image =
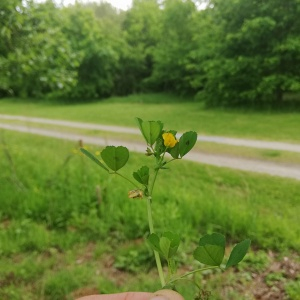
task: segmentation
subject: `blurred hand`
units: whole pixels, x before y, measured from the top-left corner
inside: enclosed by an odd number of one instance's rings
[[[105,295],[97,295],[87,296],[77,299],[78,300],[184,300],[184,298],[179,294],[171,290],[161,290],[154,293],[138,292],[131,292],[115,294]]]

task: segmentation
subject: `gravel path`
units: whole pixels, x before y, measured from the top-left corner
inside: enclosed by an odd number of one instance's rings
[[[268,174],[270,175],[284,177],[300,180],[300,166],[278,164],[269,162],[247,159],[237,158],[219,155],[210,155],[195,151],[191,151],[186,157],[186,159],[197,162],[222,167],[226,167],[246,171]],[[111,139],[106,139],[98,137],[62,132],[51,130],[36,128],[28,126],[7,124],[0,123],[0,128],[21,132],[34,134],[68,140],[76,141],[81,140],[86,144],[92,144],[101,146],[112,145],[121,145],[126,146],[130,151],[145,153],[146,148],[145,144]],[[50,123],[58,126],[58,122]],[[96,127],[90,127],[94,129]]]
[[[137,129],[125,127],[104,125],[87,123],[70,121],[48,119],[32,117],[20,116],[6,115],[0,114],[0,119],[7,120],[14,120],[37,123],[55,125],[65,126],[75,128],[98,130],[112,132],[123,133],[136,134],[140,134],[140,131]],[[198,141],[207,142],[211,142],[232,145],[237,146],[254,147],[252,148],[269,149],[283,151],[300,152],[300,144],[295,144],[279,142],[270,142],[258,140],[243,139],[237,138],[231,138],[219,136],[198,136]]]

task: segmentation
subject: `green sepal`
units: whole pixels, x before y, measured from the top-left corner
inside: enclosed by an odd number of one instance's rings
[[[199,242],[199,245],[194,252],[194,258],[201,263],[212,266],[217,266],[221,265],[222,262],[224,257],[225,251],[225,238],[223,235],[216,233],[212,233],[214,234],[208,234],[202,237]]]
[[[188,153],[194,146],[197,140],[197,133],[193,131],[188,131],[190,132],[186,132],[180,137],[179,142],[179,151],[180,157],[182,157]]]
[[[108,172],[109,172],[109,171],[108,167],[107,169],[105,165],[101,163],[97,157],[96,157],[91,153],[87,150],[83,148],[80,148],[80,151],[89,158],[101,167]]]
[[[251,244],[251,240],[247,239],[239,243],[235,246],[231,252],[230,256],[228,260],[225,269],[229,268],[229,267],[237,265],[238,263],[242,261],[246,254]]]
[[[142,166],[140,169],[135,172],[133,172],[133,177],[140,183],[146,186],[148,185],[149,179],[149,167],[147,166]]]
[[[117,171],[123,167],[127,162],[129,158],[129,152],[127,148],[122,146],[114,147],[116,146],[108,146],[101,152],[101,156],[103,160],[109,168],[116,172]]]
[[[163,127],[163,123],[160,121],[143,121],[142,119],[138,118],[136,118],[138,123],[139,128],[146,141],[148,145],[152,146],[160,135],[162,131]]]

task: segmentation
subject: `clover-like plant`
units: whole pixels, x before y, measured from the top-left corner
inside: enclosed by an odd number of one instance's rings
[[[146,142],[147,146],[145,154],[150,157],[154,157],[155,162],[153,171],[150,175],[150,168],[147,166],[142,166],[132,174],[136,182],[118,172],[121,168],[125,166],[129,158],[129,151],[126,147],[120,146],[108,146],[102,150],[101,154],[102,162],[90,152],[83,148],[80,151],[110,174],[115,174],[120,176],[128,181],[137,188],[128,192],[129,198],[146,198],[149,229],[150,234],[147,239],[149,245],[153,249],[157,268],[162,287],[173,287],[176,282],[180,280],[186,280],[189,275],[209,269],[219,268],[223,270],[236,265],[244,258],[250,246],[251,240],[247,239],[235,245],[225,265],[223,263],[225,252],[225,238],[222,234],[216,233],[208,234],[201,237],[197,246],[193,254],[194,258],[204,266],[180,276],[176,276],[176,263],[174,258],[177,252],[180,242],[180,236],[176,233],[170,232],[156,233],[154,230],[151,207],[153,190],[159,171],[166,169],[170,163],[183,158],[194,146],[197,140],[197,133],[193,131],[183,133],[177,141],[176,136],[177,132],[173,130],[165,130],[162,122],[158,121],[147,121],[137,118],[137,122],[140,130]],[[166,277],[162,267],[161,258],[166,260],[168,268]],[[194,281],[195,285],[201,290],[200,286]]]

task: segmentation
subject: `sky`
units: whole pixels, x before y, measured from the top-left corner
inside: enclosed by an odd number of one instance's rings
[[[102,2],[106,2],[107,2],[111,4],[115,7],[119,9],[126,10],[131,7],[132,0],[106,0]],[[63,5],[74,4],[75,0],[55,0],[55,2],[59,3],[63,2],[65,4]],[[87,0],[79,0],[79,2],[101,2],[100,0],[95,0],[91,1]],[[36,2],[45,2],[42,0],[36,0]]]
[[[77,0],[80,2],[107,2],[119,9],[126,10],[130,8],[132,4],[132,0],[92,0]],[[58,3],[64,2],[63,3],[64,5],[73,4],[75,3],[75,0],[53,0]],[[204,9],[206,6],[205,2],[198,6],[199,9]],[[43,2],[46,0],[34,0],[37,2]]]

